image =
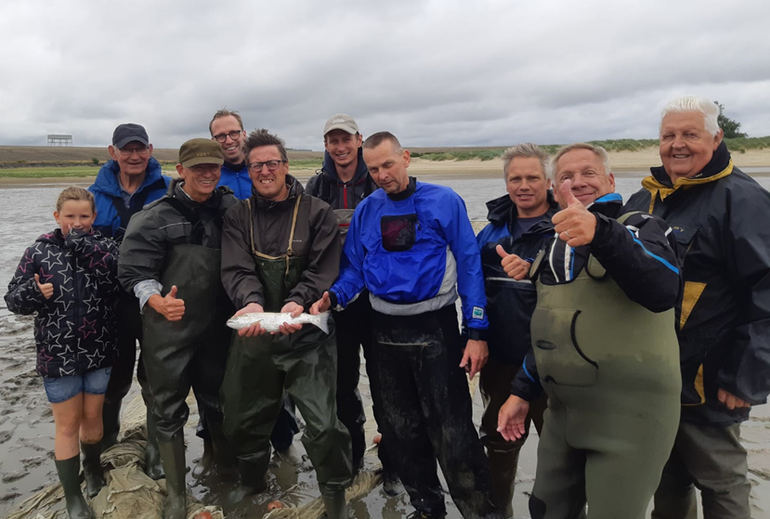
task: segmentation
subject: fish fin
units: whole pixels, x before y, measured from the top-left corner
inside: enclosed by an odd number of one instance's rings
[[[318,318],[317,323],[313,323],[319,328],[327,335],[330,333],[328,324],[329,312],[327,311],[315,316]]]

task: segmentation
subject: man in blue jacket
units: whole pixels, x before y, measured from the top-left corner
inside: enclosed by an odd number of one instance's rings
[[[515,254],[524,258],[534,258],[554,233],[551,218],[559,209],[549,188],[551,183],[546,174],[549,155],[531,142],[510,147],[503,155],[503,170],[507,194],[487,202],[489,224],[477,235],[485,281],[489,324],[489,362],[482,368],[480,387],[485,406],[480,429],[480,436],[486,448],[493,481],[493,500],[510,518],[513,514],[512,502],[519,454],[528,434],[513,442],[506,441],[497,430],[499,409],[510,396],[511,384],[530,346],[530,321],[537,301],[535,285],[529,280],[515,280],[507,276],[501,265],[501,254]],[[544,395],[530,404],[526,425],[527,432],[531,421],[541,432],[546,399]]]
[[[97,216],[92,228],[120,243],[132,216],[142,210],[145,205],[160,198],[166,193],[170,178],[163,175],[160,163],[152,157],[153,146],[144,127],[134,123],[120,124],[114,131],[112,141],[108,149],[112,159],[102,166],[93,185],[88,189],[94,194]],[[120,426],[119,416],[123,398],[129,392],[133,378],[137,341],[142,341],[142,325],[138,302],[134,295],[124,291],[119,298],[117,310],[118,354],[110,379],[104,402],[103,415],[104,430],[103,443],[105,449],[116,442]],[[146,455],[146,465],[148,474],[157,479],[163,476],[154,435],[155,428],[151,413],[148,413],[148,441]],[[145,402],[149,402],[149,393],[140,356],[137,372]]]
[[[242,200],[250,197],[252,193],[252,184],[246,164],[243,148],[243,142],[246,136],[240,113],[223,108],[215,113],[209,125],[209,129],[213,140],[217,141],[222,149],[225,161],[221,169],[221,174],[219,185],[224,185],[230,187],[237,198]]]
[[[490,500],[491,480],[483,449],[472,422],[471,402],[464,368],[474,377],[487,360],[486,332],[488,325],[480,258],[463,200],[449,188],[418,182],[407,174],[411,156],[390,132],[378,132],[368,138],[363,146],[363,157],[373,179],[381,189],[368,196],[356,209],[346,238],[339,279],[310,310],[312,314],[332,308],[344,309],[367,288],[373,311],[373,347],[382,400],[384,436],[393,439],[397,472],[416,510],[410,517],[422,518],[443,517],[446,512],[442,490],[435,469],[438,460],[452,496],[463,517],[501,517]],[[460,336],[455,305],[459,291],[467,330],[467,339]]]

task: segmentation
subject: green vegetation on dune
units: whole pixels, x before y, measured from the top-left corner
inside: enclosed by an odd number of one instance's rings
[[[418,153],[420,152],[411,153],[412,158],[413,157],[431,161],[453,161],[476,160],[486,161],[495,159],[501,156],[505,148],[498,149],[461,149],[449,151]]]
[[[322,168],[323,158],[320,158],[302,159],[298,159],[290,160],[289,164],[291,169],[308,170],[316,170]]]
[[[734,153],[744,153],[748,150],[770,148],[770,136],[764,137],[747,137],[725,138],[724,140],[729,150]]]
[[[64,178],[81,177],[95,177],[98,172],[98,168],[90,166],[66,166],[62,167],[33,167],[11,168],[4,168],[0,169],[0,178],[56,178],[60,177]]]

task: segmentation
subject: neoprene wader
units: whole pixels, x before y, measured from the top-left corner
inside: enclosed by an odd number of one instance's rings
[[[270,436],[277,416],[283,404],[284,391],[288,392],[307,423],[302,440],[316,472],[320,486],[328,485],[328,492],[346,487],[352,479],[349,433],[336,418],[336,348],[333,323],[330,319],[330,336],[310,324],[289,336],[267,334],[254,337],[241,337],[234,333],[222,390],[225,413],[224,430],[236,452],[241,478],[241,488],[233,492],[232,499],[263,491],[267,488],[265,479],[270,459]],[[286,255],[274,257],[256,251],[253,226],[254,211],[250,223],[252,257],[263,289],[265,312],[280,312],[290,291],[300,280],[306,268],[307,259],[293,254],[293,239],[302,195],[296,198]]]
[[[165,473],[168,492],[165,513],[166,518],[184,517],[186,500],[185,463],[183,428],[190,413],[185,400],[192,385],[198,405],[204,407],[206,417],[221,416],[219,390],[224,372],[230,332],[225,323],[232,314],[232,307],[223,290],[220,279],[220,250],[192,244],[181,244],[170,247],[160,280],[165,291],[177,286],[177,297],[185,302],[185,313],[180,321],[170,322],[146,305],[143,315],[143,341],[142,346],[147,376],[152,394],[159,453]]]
[[[100,458],[102,450],[101,441],[91,444],[80,442],[81,451],[83,458],[82,462],[85,482],[86,480],[88,497],[91,498],[95,497],[106,483]]]
[[[581,517],[587,500],[590,519],[642,519],[659,481],[663,467],[669,457],[679,423],[681,381],[674,309],[654,313],[631,301],[595,258],[590,256],[585,267],[573,281],[552,286],[541,284],[538,275],[543,256],[542,252],[531,268],[532,277],[537,279],[537,306],[531,321],[532,340],[540,379],[548,395],[548,404],[538,450],[537,476],[530,501],[532,519]]]
[[[66,460],[55,460],[55,464],[59,478],[64,492],[66,503],[66,507],[69,519],[92,519],[95,517],[93,512],[87,503],[81,491],[80,478],[80,456],[77,455]]]

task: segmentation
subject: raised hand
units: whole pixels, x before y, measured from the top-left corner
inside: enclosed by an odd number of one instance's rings
[[[328,311],[331,307],[331,302],[329,292],[325,291],[320,299],[311,305],[309,313],[312,315],[316,315]]]
[[[590,244],[593,240],[597,226],[596,216],[587,210],[584,206],[574,195],[571,190],[571,180],[566,180],[558,187],[559,199],[562,210],[556,213],[551,219],[555,227],[555,232],[559,233],[559,238],[572,247]]]
[[[146,304],[148,305],[169,321],[173,322],[181,320],[184,315],[185,311],[184,301],[176,297],[177,293],[177,287],[173,285],[165,298],[157,294],[150,296]]]
[[[519,280],[526,278],[529,272],[531,264],[527,261],[514,254],[508,254],[499,243],[496,247],[496,251],[501,258],[501,265],[508,276],[514,279]]]
[[[41,283],[38,273],[34,274],[34,278],[38,288],[44,297],[46,299],[50,299],[53,295],[54,291],[54,287],[52,283]]]

